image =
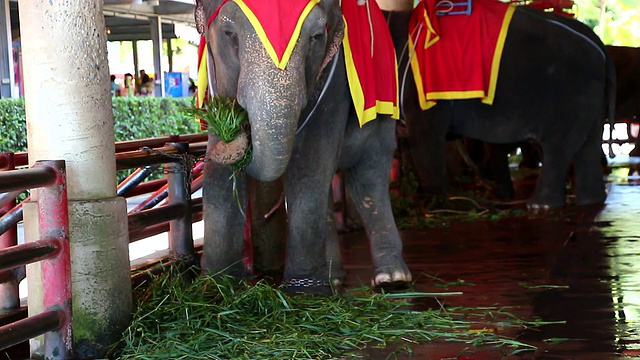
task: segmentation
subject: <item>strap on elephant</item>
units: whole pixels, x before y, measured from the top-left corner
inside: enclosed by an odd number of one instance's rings
[[[310,119],[313,115],[319,104],[323,98],[334,76],[337,63],[337,59],[340,51],[340,48],[334,55],[331,61],[331,65],[327,79],[325,82],[318,98],[314,105],[314,106],[305,119],[300,125],[295,133],[297,134],[304,128]]]
[[[472,0],[465,0],[456,2],[449,0],[441,0],[435,4],[436,15],[440,16],[451,15],[470,15],[472,11]]]

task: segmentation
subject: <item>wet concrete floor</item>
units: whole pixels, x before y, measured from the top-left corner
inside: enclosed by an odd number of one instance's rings
[[[448,226],[401,231],[404,242],[405,259],[414,276],[415,290],[429,292],[460,291],[461,295],[443,297],[440,301],[445,307],[459,306],[463,307],[501,309],[528,321],[538,319],[555,323],[531,328],[495,328],[496,333],[536,347],[513,355],[511,348],[487,346],[476,348],[466,344],[452,343],[443,340],[412,347],[413,354],[392,354],[392,350],[370,352],[372,359],[577,359],[581,360],[640,359],[640,187],[638,175],[627,176],[627,169],[619,169],[610,175],[607,182],[608,196],[605,205],[584,207],[570,206],[559,211],[494,220],[462,221],[452,223]],[[368,282],[372,271],[365,238],[360,234],[349,233],[342,237],[348,271],[347,287]],[[437,302],[425,300],[424,304],[416,303],[416,309],[426,306],[439,306]]]

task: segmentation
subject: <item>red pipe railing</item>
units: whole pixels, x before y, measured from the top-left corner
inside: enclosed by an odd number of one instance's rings
[[[44,335],[44,358],[68,359],[72,357],[71,288],[71,267],[70,262],[68,210],[65,162],[60,161],[38,161],[30,169],[4,171],[0,173],[0,191],[7,192],[37,188],[38,196],[39,232],[42,239],[26,244],[16,245],[0,249],[0,272],[10,271],[27,264],[41,261],[41,286],[43,290],[43,312],[0,327],[0,350],[16,345],[36,336]]]
[[[116,143],[116,160],[118,169],[138,169],[117,187],[118,196],[137,196],[159,191],[153,204],[147,203],[145,209],[129,216],[129,238],[131,243],[164,232],[169,232],[171,261],[180,261],[193,264],[196,258],[191,230],[191,223],[202,220],[202,198],[191,199],[191,193],[201,188],[203,163],[194,161],[196,157],[204,156],[207,134],[194,134]],[[19,306],[18,284],[24,277],[24,265],[19,264],[23,256],[38,258],[50,248],[37,241],[17,246],[17,225],[22,219],[22,204],[15,205],[15,197],[31,186],[37,186],[37,181],[32,179],[33,173],[43,171],[36,166],[32,169],[12,170],[26,165],[28,161],[27,154],[0,153],[0,203],[2,210],[0,221],[0,255],[0,290],[11,294],[11,301],[0,309],[0,325],[8,324],[0,328],[0,349],[12,346],[27,339],[53,331],[52,335],[45,335],[45,352],[57,351],[59,359],[72,358],[68,348],[60,350],[60,343],[72,344],[71,340],[59,333],[60,329],[67,329],[65,334],[71,334],[70,314],[46,312],[36,317],[24,318],[27,312]],[[43,263],[43,270],[52,273],[54,269],[63,269],[57,273],[61,276],[66,273],[66,280],[58,278],[48,278],[44,297],[47,304],[44,308],[49,308],[55,292],[65,293],[65,281],[70,280],[70,266],[60,265],[49,267]],[[64,209],[39,211],[41,226],[55,226],[63,218],[69,218],[65,196]],[[41,227],[40,232],[47,244],[54,243],[61,248],[53,253],[68,252],[68,244],[56,242],[50,230]],[[163,166],[167,177],[158,180],[144,181],[151,173]],[[166,140],[186,140],[194,143],[167,143]],[[137,268],[138,279],[143,273]],[[193,170],[189,165],[195,162]],[[13,184],[20,184],[19,190]],[[155,272],[155,270],[147,270],[143,272]],[[45,192],[40,197],[47,197]],[[13,270],[6,270],[10,265]],[[10,262],[7,257],[14,258]],[[68,229],[63,233],[68,234]]]

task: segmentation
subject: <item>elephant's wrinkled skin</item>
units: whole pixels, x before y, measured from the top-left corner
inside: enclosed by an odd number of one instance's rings
[[[391,210],[388,189],[391,163],[395,147],[395,119],[383,116],[360,127],[351,102],[342,52],[336,52],[342,39],[343,21],[338,0],[324,0],[315,5],[304,22],[297,44],[285,69],[279,71],[270,58],[252,26],[238,6],[233,1],[225,2],[208,28],[206,22],[222,1],[198,0],[196,6],[196,19],[199,30],[204,31],[210,50],[209,76],[217,95],[235,98],[248,113],[253,154],[252,163],[237,177],[237,195],[233,193],[230,168],[211,162],[206,163],[203,189],[205,234],[202,264],[204,271],[211,273],[222,271],[236,275],[245,275],[241,261],[247,198],[247,175],[262,181],[271,181],[283,175],[288,219],[287,251],[283,284],[290,291],[327,291],[330,275],[333,280],[343,275],[333,216],[333,203],[330,196],[330,185],[336,170],[343,170],[347,187],[361,216],[370,241],[375,270],[374,284],[411,281],[411,275],[402,258],[402,245]],[[327,81],[333,55],[339,56],[333,77],[330,81],[325,96],[318,101],[320,91]],[[295,133],[315,106],[313,113],[308,122]],[[210,135],[209,146],[219,141]]]
[[[449,132],[492,143],[503,144],[532,140],[539,144],[544,154],[544,163],[533,195],[528,201],[529,208],[542,209],[562,207],[566,202],[565,190],[567,176],[572,162],[574,166],[576,203],[582,205],[604,202],[606,195],[600,163],[602,155],[601,145],[604,120],[610,117],[615,106],[615,71],[601,41],[587,26],[575,20],[518,5],[515,11],[506,38],[493,105],[484,105],[478,99],[439,101],[436,106],[426,111],[420,109],[414,81],[410,69],[405,83],[401,85],[404,91],[402,109],[406,122],[413,160],[419,175],[421,187],[429,195],[446,196],[446,183],[444,153],[445,134]],[[391,13],[388,21],[398,50],[406,43],[408,13]],[[399,55],[400,73],[404,71],[407,58]]]

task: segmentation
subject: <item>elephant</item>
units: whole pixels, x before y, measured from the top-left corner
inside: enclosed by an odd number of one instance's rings
[[[541,149],[544,160],[533,194],[527,201],[527,207],[533,211],[558,208],[566,205],[566,182],[572,163],[575,177],[576,205],[600,204],[606,200],[606,194],[601,166],[602,151],[601,146],[604,121],[612,118],[615,107],[615,68],[602,43],[592,30],[577,20],[523,6],[516,6],[505,38],[493,104],[485,104],[479,99],[460,99],[438,100],[435,106],[425,110],[420,106],[415,80],[407,59],[413,55],[406,50],[410,12],[392,12],[387,16],[398,54],[401,78],[402,110],[407,129],[410,149],[419,179],[420,189],[427,195],[445,202],[447,193],[444,154],[446,133],[451,133],[495,144],[510,144],[533,140]]]
[[[332,286],[344,277],[335,223],[331,193],[331,181],[338,170],[344,174],[345,184],[359,213],[369,240],[374,269],[372,285],[378,287],[401,285],[411,282],[411,274],[403,259],[401,238],[393,216],[389,194],[390,168],[395,149],[395,127],[397,120],[390,115],[381,115],[361,126],[357,118],[349,88],[342,46],[344,27],[340,0],[306,0],[308,12],[301,25],[286,67],[282,69],[276,66],[254,27],[241,6],[248,1],[196,0],[195,15],[197,28],[208,44],[209,82],[215,95],[235,99],[247,112],[249,121],[248,132],[252,149],[251,163],[238,173],[233,184],[231,167],[211,161],[206,162],[204,171],[203,194],[204,238],[201,265],[203,272],[212,274],[222,273],[240,277],[248,275],[242,264],[243,229],[248,200],[248,178],[267,183],[282,178],[287,218],[286,256],[281,286],[288,293],[305,292],[331,294]],[[288,7],[291,0],[278,0],[270,3],[274,9]],[[220,140],[210,133],[208,143],[209,150]],[[382,29],[388,31],[382,18]]]
[[[609,45],[605,47],[612,58],[615,65],[617,77],[616,98],[616,112],[615,119],[618,120],[632,119],[637,120],[640,115],[640,48]],[[635,138],[635,148],[630,152],[629,156],[640,156],[640,135]]]

